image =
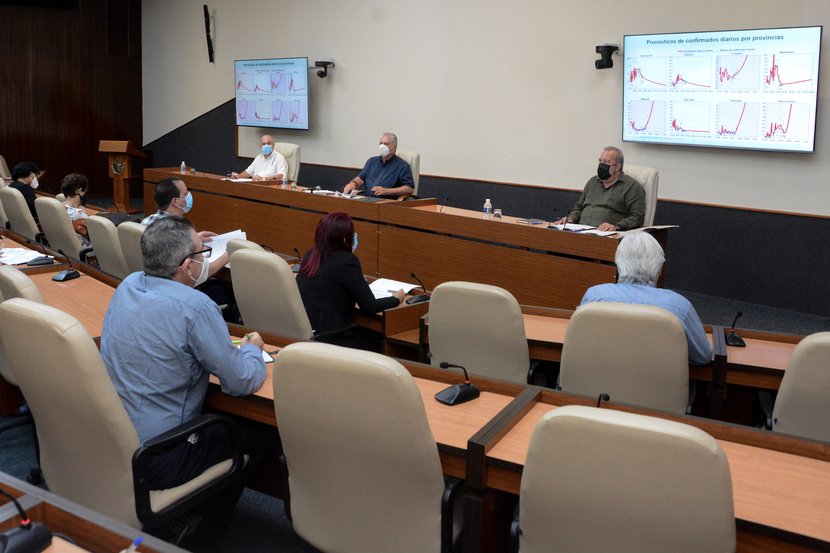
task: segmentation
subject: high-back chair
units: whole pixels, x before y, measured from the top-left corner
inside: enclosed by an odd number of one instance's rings
[[[36,422],[40,447],[41,468],[51,491],[133,527],[162,525],[238,479],[242,464],[242,454],[212,467],[188,483],[167,490],[151,491],[144,488],[142,472],[133,468],[145,466],[145,452],[170,446],[168,442],[181,443],[207,422],[200,418],[166,433],[167,439],[157,438],[141,447],[137,434],[110,379],[94,341],[81,323],[71,316],[57,309],[23,299],[11,299],[0,304],[0,340]],[[205,485],[216,486],[207,491]]]
[[[806,337],[796,346],[783,377],[772,413],[772,429],[777,432],[782,432],[825,442],[830,442],[830,332],[821,332]]]
[[[237,250],[244,249],[250,249],[262,251],[265,251],[263,247],[255,242],[249,240],[243,239],[232,239],[227,242],[227,252],[230,258]]]
[[[281,154],[286,160],[288,168],[288,178],[290,181],[297,182],[300,168],[300,160],[301,148],[298,144],[277,142],[273,144],[274,150]]]
[[[0,229],[6,229],[8,224],[8,218],[3,207],[2,201],[0,198]],[[4,180],[0,179],[0,189],[7,186],[9,185]]]
[[[40,231],[21,192],[18,190],[9,186],[0,188],[0,200],[12,231],[31,240],[36,241],[40,239]]]
[[[313,332],[297,286],[295,277],[286,261],[274,253],[248,248],[235,251],[230,258],[231,271],[234,294],[243,324],[257,330],[296,340],[310,340]]]
[[[477,283],[454,281],[440,284],[433,291],[429,306],[429,341],[431,364],[437,366],[442,362],[462,365],[470,372],[478,375],[521,383],[528,383],[530,362],[523,316],[519,304],[509,292],[499,287]]]
[[[5,182],[11,182],[11,174],[7,164],[4,157],[0,154],[0,183]]]
[[[522,475],[518,524],[518,549],[521,553],[578,552],[660,553],[671,551],[690,553],[726,553],[735,551],[736,536],[731,477],[727,458],[715,439],[698,428],[672,421],[617,411],[580,406],[564,406],[547,413],[536,426],[531,439]]]
[[[452,536],[452,487],[446,488],[436,444],[430,429],[421,395],[413,378],[397,361],[379,354],[320,343],[304,342],[290,345],[279,352],[273,378],[275,410],[287,465],[290,515],[296,532],[319,550],[347,553],[430,552],[448,552]]]
[[[607,302],[596,302],[580,306],[569,321],[562,353],[559,386],[563,391],[595,397],[607,392],[612,400],[680,413],[687,412],[689,405],[689,378],[688,345],[684,330],[677,317],[663,309],[653,306]]]
[[[410,165],[414,182],[413,191],[412,195],[417,195],[419,186],[420,166],[420,154],[417,152],[406,150],[398,149],[395,154]]]
[[[42,196],[35,199],[35,205],[40,223],[52,251],[60,251],[71,258],[86,261],[87,255],[92,252],[92,248],[84,248],[81,243],[63,204],[54,198]]]
[[[143,256],[141,252],[140,241],[146,226],[139,223],[126,221],[117,226],[117,232],[123,255],[130,273],[144,271]]]
[[[624,172],[642,185],[645,191],[646,208],[643,226],[649,226],[653,225],[656,208],[659,179],[659,172],[655,168],[625,164],[624,168]]]
[[[44,303],[42,295],[36,284],[32,281],[30,277],[15,267],[4,265],[0,265],[0,301],[3,301],[16,298],[23,298],[40,303]]]
[[[95,252],[100,268],[119,279],[125,278],[130,272],[127,262],[122,251],[117,229],[114,223],[106,217],[100,216],[92,216],[87,219],[87,226],[89,237]]]

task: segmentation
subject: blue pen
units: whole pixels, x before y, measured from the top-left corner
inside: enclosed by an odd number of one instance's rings
[[[134,553],[142,542],[144,537],[140,536],[133,541],[133,542],[128,549],[126,549],[124,553]]]

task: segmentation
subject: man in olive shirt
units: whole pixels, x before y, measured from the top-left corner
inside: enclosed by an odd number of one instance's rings
[[[645,211],[645,192],[640,184],[622,171],[624,159],[622,151],[615,147],[605,147],[600,156],[597,174],[588,181],[580,198],[567,216],[555,222],[555,225],[570,222],[596,226],[600,231],[629,230],[643,226]]]

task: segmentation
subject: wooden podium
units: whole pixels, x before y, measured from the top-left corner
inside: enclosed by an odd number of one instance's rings
[[[114,205],[118,211],[133,213],[140,211],[130,205],[130,196],[129,181],[134,179],[138,180],[142,178],[140,174],[133,174],[133,159],[147,159],[146,155],[137,149],[130,141],[110,140],[100,140],[99,145],[99,152],[108,153],[108,176],[113,179],[113,187]]]

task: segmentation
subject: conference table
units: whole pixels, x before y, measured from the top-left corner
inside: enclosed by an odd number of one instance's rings
[[[466,479],[464,552],[486,551],[508,533],[506,521],[493,517],[493,496],[501,494],[514,500],[519,491],[522,469],[531,433],[538,420],[547,412],[561,405],[593,405],[596,399],[488,379],[474,379],[482,392],[480,399],[454,407],[439,404],[433,394],[450,384],[462,382],[460,376],[415,362],[401,361],[413,376],[422,396],[427,417],[437,444],[445,474]],[[697,426],[715,437],[727,455],[732,473],[739,551],[818,551],[830,549],[830,445],[725,423],[616,403],[605,405],[610,408],[665,418]],[[224,395],[215,381],[209,386],[206,407],[278,427],[274,412],[272,375],[275,362],[267,365],[268,377],[262,387],[252,396],[240,398]]]
[[[481,212],[439,205],[434,198],[409,201],[340,198],[299,187],[289,188],[270,183],[232,182],[219,175],[203,173],[181,174],[177,168],[154,168],[144,170],[144,195],[145,215],[157,210],[153,197],[154,186],[164,178],[174,177],[183,180],[194,199],[194,207],[186,216],[197,228],[222,233],[237,229],[244,229],[250,239],[278,251],[302,253],[312,246],[317,223],[322,215],[336,211],[346,212],[353,218],[360,244],[356,252],[365,273],[410,282],[414,272],[430,290],[445,281],[463,280],[495,285],[507,289],[523,304],[574,309],[589,286],[615,281],[614,257],[620,233],[607,237],[550,229],[545,225],[524,224],[517,217],[485,218]],[[666,249],[667,226],[649,230]],[[331,187],[338,190],[342,183]]]

